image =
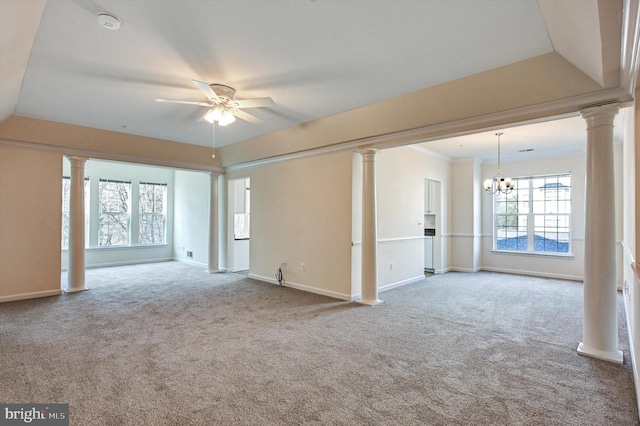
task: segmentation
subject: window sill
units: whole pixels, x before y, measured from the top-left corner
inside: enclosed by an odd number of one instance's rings
[[[544,252],[521,251],[499,250],[492,250],[492,254],[493,253],[501,255],[510,255],[531,256],[552,257],[556,258],[569,259],[573,259],[575,256],[571,253]]]
[[[146,249],[167,247],[169,244],[164,243],[162,244],[152,244],[130,245],[121,245],[94,247],[85,247],[85,251],[94,251],[117,250],[129,250]],[[64,252],[68,251],[68,248],[62,248],[61,250]]]

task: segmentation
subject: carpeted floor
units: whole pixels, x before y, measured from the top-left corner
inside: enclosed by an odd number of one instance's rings
[[[639,424],[622,305],[620,300],[620,346],[626,357],[622,366],[576,355],[582,331],[582,283],[489,273],[434,275],[423,281],[381,293],[383,304],[370,307],[258,282],[236,274],[206,274],[199,268],[175,262],[87,270],[87,283],[91,291],[51,298],[0,304],[0,402],[69,403],[71,425],[620,425]]]

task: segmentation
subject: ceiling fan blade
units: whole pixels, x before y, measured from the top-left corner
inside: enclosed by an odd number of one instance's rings
[[[207,83],[196,80],[192,80],[193,82],[203,93],[212,103],[220,102],[220,99],[211,88]]]
[[[155,101],[157,102],[170,103],[185,104],[203,106],[212,106],[212,105],[208,103],[192,101],[172,100],[168,99],[156,98]]]
[[[266,107],[276,105],[272,98],[268,97],[264,97],[262,98],[258,98],[239,100],[234,100],[235,103],[237,103],[239,108]]]
[[[260,124],[265,122],[261,119],[243,111],[239,110],[235,110],[233,113],[235,116],[239,118],[254,124]]]

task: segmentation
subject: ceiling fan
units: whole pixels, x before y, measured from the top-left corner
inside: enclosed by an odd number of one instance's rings
[[[254,124],[259,124],[264,122],[263,120],[242,110],[245,108],[266,107],[275,105],[275,102],[269,97],[238,100],[234,99],[236,93],[235,89],[229,86],[221,84],[208,84],[204,82],[196,80],[192,80],[195,85],[200,89],[210,102],[187,101],[156,98],[156,102],[162,102],[203,106],[210,108],[201,116],[200,120],[205,120],[213,125],[216,121],[221,126],[225,126],[234,122],[236,117]]]

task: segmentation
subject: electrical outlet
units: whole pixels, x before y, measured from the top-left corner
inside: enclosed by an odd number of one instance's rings
[[[193,258],[193,252],[191,251],[187,251],[186,256],[189,258]]]
[[[306,270],[306,266],[305,263],[301,263],[300,265],[300,269],[301,271],[305,271]]]

